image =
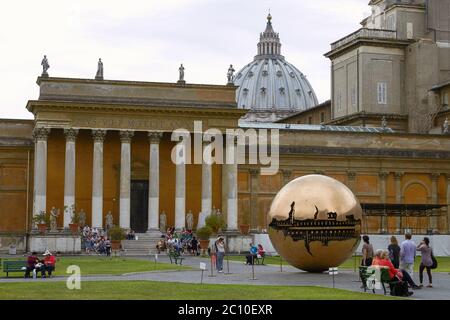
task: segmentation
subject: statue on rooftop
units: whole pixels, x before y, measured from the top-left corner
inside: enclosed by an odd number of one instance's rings
[[[97,80],[103,80],[103,64],[101,60],[101,58],[99,58],[97,72],[95,78]]]
[[[185,67],[184,69],[183,64],[181,64],[179,68],[179,81],[177,82],[184,82],[184,71]]]
[[[232,64],[231,63],[227,73],[228,84],[233,84],[234,76],[235,69],[234,69]]]
[[[41,76],[46,77],[48,77],[49,76],[47,71],[50,67],[50,66],[47,59],[46,55],[44,55],[44,57],[42,61],[41,62],[42,68],[43,66],[43,71]]]

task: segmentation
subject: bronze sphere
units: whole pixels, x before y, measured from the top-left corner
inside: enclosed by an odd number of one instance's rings
[[[360,241],[362,212],[359,202],[350,189],[342,183],[332,178],[321,175],[308,175],[294,179],[283,187],[277,194],[272,203],[268,214],[269,236],[275,249],[289,263],[299,269],[311,272],[321,272],[326,270],[330,267],[337,267],[352,256]]]

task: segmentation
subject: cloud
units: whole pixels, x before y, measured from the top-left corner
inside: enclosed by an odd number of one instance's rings
[[[323,0],[309,1],[287,0],[280,1],[258,0],[225,0],[219,1],[197,0],[95,0],[64,1],[56,0],[29,1],[9,1],[3,5],[0,14],[0,54],[2,60],[0,86],[3,90],[0,96],[0,117],[13,118],[33,118],[25,108],[27,100],[38,98],[39,89],[35,82],[42,69],[40,65],[43,54],[47,55],[51,66],[48,73],[52,76],[86,78],[94,78],[99,57],[103,59],[106,79],[116,79],[167,82],[176,82],[178,75],[178,67],[181,62],[185,65],[186,81],[193,83],[225,84],[228,65],[233,64],[237,70],[253,60],[260,32],[264,31],[269,7],[273,18],[273,26],[280,35],[282,43],[282,54],[308,77],[321,101],[328,99],[330,90],[329,61],[323,55],[329,48],[330,43],[356,30],[367,6],[367,0]]]

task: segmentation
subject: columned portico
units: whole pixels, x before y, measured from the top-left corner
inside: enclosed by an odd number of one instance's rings
[[[130,229],[130,195],[131,191],[130,188],[131,166],[131,140],[135,132],[125,130],[120,132],[121,148],[120,176],[120,201],[119,206],[120,210],[119,217],[119,223],[121,228]]]
[[[148,230],[152,232],[159,232],[159,173],[159,144],[162,137],[162,132],[149,132],[148,135],[150,145],[149,154],[150,163],[149,164],[149,200],[148,209]]]
[[[64,228],[68,228],[71,221],[71,215],[75,207],[75,179],[76,163],[75,165],[76,157],[76,140],[78,133],[78,129],[64,129],[64,133],[66,138],[65,157],[65,165],[64,188]]]
[[[103,228],[103,145],[104,139],[106,135],[106,130],[92,130],[92,136],[94,141],[93,152],[93,166],[92,189],[92,227],[97,228]]]
[[[46,191],[47,169],[47,141],[50,130],[49,128],[35,128],[33,134],[35,142],[35,151],[34,174],[34,186],[33,215],[37,215],[42,211],[46,211]]]

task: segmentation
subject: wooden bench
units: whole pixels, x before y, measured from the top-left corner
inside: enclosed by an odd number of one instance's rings
[[[21,272],[25,273],[27,264],[28,263],[24,260],[4,260],[3,263],[3,272],[6,272],[8,278],[10,272]]]
[[[364,288],[364,292],[366,292],[368,288],[367,285],[367,280],[376,273],[375,267],[360,266],[359,268],[359,272],[363,287]],[[388,268],[384,267],[379,267],[380,271],[380,280],[385,296],[387,292],[385,284],[389,285],[392,281],[390,277]],[[375,293],[375,288],[372,288],[372,292]]]
[[[171,265],[174,261],[176,265],[177,264],[179,260],[179,264],[182,265],[182,262],[184,258],[178,253],[174,251],[170,251],[168,255],[171,263]]]

